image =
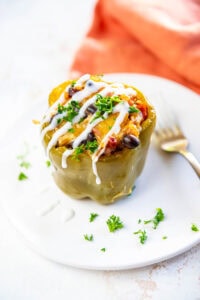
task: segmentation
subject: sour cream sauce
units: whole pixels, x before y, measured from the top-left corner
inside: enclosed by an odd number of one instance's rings
[[[85,84],[83,89],[75,93],[69,101],[64,105],[65,107],[72,101],[76,101],[79,103],[87,97],[87,100],[82,106],[79,111],[78,115],[70,122],[66,122],[62,127],[55,131],[47,147],[47,155],[49,155],[51,148],[57,144],[59,138],[67,132],[72,126],[80,121],[85,114],[86,109],[92,104],[96,103],[96,92],[104,97],[109,95],[116,96],[124,94],[128,96],[135,96],[137,92],[130,88],[127,88],[122,84],[115,83],[97,82],[91,79],[89,74],[85,74],[79,79],[74,86],[73,88],[80,87]],[[96,183],[101,185],[101,180],[98,174],[97,167],[97,163],[100,156],[104,153],[109,137],[113,134],[118,134],[121,128],[121,124],[126,116],[129,112],[129,105],[127,101],[122,101],[115,106],[112,113],[119,113],[112,127],[103,139],[98,147],[92,156],[92,164],[93,172],[96,177]],[[45,122],[49,122],[51,123],[40,132],[42,140],[47,132],[56,128],[58,123],[58,119],[62,118],[67,113],[56,113],[52,118],[52,113],[55,111],[59,104],[63,102],[64,94],[67,90],[68,92],[70,87],[69,85],[57,101],[50,107],[45,116],[42,122],[42,128]],[[67,158],[72,154],[75,148],[79,146],[82,141],[86,139],[88,135],[97,124],[102,121],[102,117],[96,119],[92,122],[89,122],[84,131],[74,140],[72,145],[72,149],[68,149],[63,153],[62,158],[62,167],[67,169]],[[104,119],[108,117],[108,113],[104,113],[103,117]]]

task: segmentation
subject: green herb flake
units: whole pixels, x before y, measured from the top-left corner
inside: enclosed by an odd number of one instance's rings
[[[20,172],[18,176],[18,180],[21,181],[28,179],[28,177],[24,172]]]
[[[101,248],[100,250],[103,252],[107,251],[106,250],[106,248]]]
[[[95,105],[97,108],[97,110],[94,117],[91,121],[92,122],[97,119],[101,117],[102,119],[104,114],[105,113],[109,114],[113,112],[113,107],[114,109],[115,104],[121,102],[119,96],[115,96],[109,97],[111,96],[105,96],[105,97],[100,94],[97,94],[96,96],[96,100]]]
[[[82,119],[81,117],[79,121],[78,124],[82,123],[85,118],[85,116],[82,117]]]
[[[110,216],[108,220],[107,219],[106,223],[110,232],[114,232],[115,231],[123,228],[124,227],[123,223],[120,219],[119,216],[111,215],[113,216]]]
[[[51,166],[51,163],[48,159],[46,162],[46,166],[49,167]]]
[[[199,229],[196,224],[193,223],[191,226],[191,230],[195,232],[198,232],[199,230]]]
[[[91,234],[92,235],[85,234],[84,237],[85,240],[89,241],[93,241],[93,235]]]
[[[139,230],[135,232],[134,233],[134,234],[138,234],[139,235],[140,243],[143,244],[146,242],[147,238],[147,234],[145,230],[140,230],[142,229]]]
[[[68,128],[68,132],[73,133],[75,132],[75,129],[74,128],[70,128],[69,130]]]
[[[31,165],[30,163],[26,161],[22,161],[19,166],[26,169],[29,169]]]
[[[164,220],[165,216],[161,208],[157,208],[156,210],[157,212],[153,219],[148,220],[144,221],[144,224],[153,223],[153,227],[155,230],[158,226],[160,222]]]
[[[83,153],[85,148],[85,146],[86,145],[82,144],[81,145],[75,148],[73,154],[72,155],[72,159],[79,160],[80,160],[79,155]]]
[[[17,155],[16,159],[17,157],[17,159],[22,161],[23,160],[25,159],[26,155],[27,154],[23,154],[21,155]]]
[[[141,219],[138,219],[138,224],[139,224],[143,221]]]
[[[25,161],[27,156],[28,156],[28,155],[30,151],[29,146],[26,142],[25,144],[25,149],[24,154],[17,155],[17,159],[22,162],[23,161]]]
[[[85,146],[85,144],[81,144],[81,145],[75,148],[72,156],[73,159],[79,160],[79,155],[83,153],[86,150],[90,151],[91,154],[95,152],[98,147],[98,143],[97,140],[93,140],[95,141],[88,141]]]
[[[61,113],[66,112],[66,115],[61,118],[57,119],[57,121],[58,125],[61,121],[72,122],[72,121],[76,115],[77,116],[80,109],[80,105],[78,101],[73,100],[66,106],[65,106],[58,104],[58,106],[57,110],[59,114],[63,114]]]
[[[71,85],[71,87],[74,87],[76,83],[76,80],[72,80]]]
[[[165,240],[169,237],[166,236],[163,236],[162,239]]]
[[[98,143],[97,140],[93,140],[95,141],[88,141],[85,146],[85,149],[91,151],[89,152],[94,153],[98,147]]]
[[[98,214],[96,213],[91,213],[89,218],[89,222],[93,222],[98,216]]]
[[[130,106],[129,109],[129,113],[136,113],[140,111],[135,107],[133,106]]]
[[[67,109],[67,107],[62,105],[59,103],[57,109],[58,113],[60,114],[66,111]]]

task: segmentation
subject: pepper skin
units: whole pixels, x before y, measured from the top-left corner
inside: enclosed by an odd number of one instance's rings
[[[142,122],[142,129],[139,136],[140,145],[133,149],[124,148],[111,154],[110,156],[102,155],[97,162],[97,168],[99,176],[101,179],[101,184],[96,184],[96,177],[93,172],[92,167],[92,161],[90,155],[84,152],[79,155],[79,160],[74,159],[70,155],[67,160],[67,168],[62,168],[61,164],[62,154],[66,149],[64,146],[54,147],[50,150],[50,159],[55,169],[53,175],[55,181],[58,187],[71,197],[77,199],[90,198],[102,204],[110,204],[123,197],[129,195],[132,191],[136,180],[141,173],[143,169],[150,141],[151,135],[155,126],[156,120],[156,116],[154,108],[149,104],[141,92],[136,90],[147,104],[148,112],[147,118]],[[67,82],[60,85],[52,91],[49,97],[49,105],[51,106],[58,98],[69,82]],[[44,147],[46,148],[52,135],[52,132],[47,132],[43,140]]]

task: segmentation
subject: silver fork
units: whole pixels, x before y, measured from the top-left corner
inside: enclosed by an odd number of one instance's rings
[[[182,155],[190,164],[200,179],[200,164],[193,154],[189,151],[187,149],[189,142],[182,131],[174,114],[172,111],[169,111],[169,106],[163,99],[159,99],[159,105],[156,101],[158,110],[156,110],[157,114],[157,124],[153,135],[157,143],[162,150],[173,153],[178,153]],[[163,112],[163,105],[164,107],[164,115]]]

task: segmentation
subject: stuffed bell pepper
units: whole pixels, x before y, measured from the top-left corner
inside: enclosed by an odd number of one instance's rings
[[[49,108],[42,120],[41,129],[41,135],[44,147],[54,167],[54,178],[56,183],[65,193],[74,198],[80,199],[88,197],[102,204],[107,204],[115,202],[118,199],[130,194],[134,186],[136,178],[139,176],[143,168],[152,132],[154,128],[156,117],[154,109],[147,101],[142,93],[134,87],[123,83],[109,82],[103,79],[103,76],[94,76],[87,74],[76,80],[70,80],[61,84],[52,91],[49,97]]]

